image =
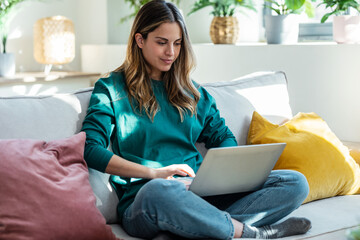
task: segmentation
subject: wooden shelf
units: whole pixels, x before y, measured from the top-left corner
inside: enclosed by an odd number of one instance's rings
[[[74,72],[51,72],[48,74],[46,74],[42,72],[26,72],[22,73],[17,73],[12,77],[0,77],[0,84],[3,83],[25,83],[43,81],[52,81],[64,79],[69,78],[83,78],[100,77],[100,73],[96,73]]]
[[[0,77],[0,97],[7,97],[23,95],[46,95],[58,93],[64,93],[73,92],[79,89],[84,88],[92,87],[101,75],[100,73],[78,72],[55,72],[55,71],[48,74],[44,74],[43,72],[30,72],[18,73],[11,77]]]

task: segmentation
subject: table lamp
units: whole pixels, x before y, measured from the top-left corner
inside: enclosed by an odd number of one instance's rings
[[[53,64],[58,65],[69,63],[74,59],[75,55],[75,39],[74,26],[72,21],[63,16],[55,16],[39,19],[34,25],[34,57],[36,61],[42,64],[45,64],[45,74],[48,74],[51,70]]]

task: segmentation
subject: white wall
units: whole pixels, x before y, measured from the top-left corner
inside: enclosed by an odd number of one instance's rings
[[[33,26],[36,21],[41,18],[57,15],[62,15],[70,19],[74,22],[76,38],[76,56],[73,62],[63,67],[70,70],[80,70],[80,46],[83,44],[103,44],[107,43],[107,20],[106,16],[107,4],[107,0],[51,0],[35,1],[29,0],[20,5],[19,11],[11,24],[11,34],[8,43],[7,51],[12,52],[16,54],[16,61],[17,71],[38,71],[43,69],[42,65],[37,63],[33,57]]]
[[[128,14],[132,11],[126,3],[122,0],[45,0],[41,1],[35,0],[28,0],[20,5],[20,10],[11,24],[11,31],[12,33],[8,42],[8,52],[12,52],[16,54],[16,66],[18,72],[31,71],[39,71],[43,70],[43,66],[35,61],[33,57],[33,26],[36,21],[41,18],[57,15],[62,15],[72,20],[75,26],[76,40],[76,56],[73,62],[64,66],[65,70],[81,70],[80,46],[84,44],[119,44],[127,42],[132,22],[131,20],[121,24],[119,22],[120,18]],[[211,8],[204,9],[189,16],[186,16],[195,0],[184,0],[180,5],[185,17],[192,42],[197,43],[202,43],[211,42],[209,34],[210,25],[212,18],[210,14]],[[246,14],[238,14],[240,29],[239,38],[238,42],[247,41],[258,41],[262,31],[259,17],[261,14],[261,1],[257,1],[258,3],[259,12],[257,13],[244,10]]]
[[[189,13],[195,0],[182,0],[179,7],[183,13],[191,40],[194,43],[210,43],[211,41],[209,34],[211,21],[213,17],[210,13],[212,9],[211,7],[205,8],[188,16]],[[131,27],[132,19],[121,24],[119,22],[120,18],[129,15],[132,11],[124,0],[108,0],[108,12],[107,16],[108,24],[108,44],[122,44],[127,43]],[[257,12],[251,11],[243,8],[242,13],[237,13],[236,15],[239,21],[239,33],[238,42],[257,42],[258,40],[263,38],[263,32],[261,20],[262,14],[262,1],[255,1],[256,3]]]

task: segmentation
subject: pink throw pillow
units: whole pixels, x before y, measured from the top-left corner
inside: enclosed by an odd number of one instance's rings
[[[29,239],[46,240],[50,239],[85,240],[95,240],[116,239],[110,228],[106,223],[104,218],[96,207],[95,202],[96,200],[88,179],[88,169],[83,157],[85,137],[83,132],[66,139],[47,142],[36,140],[25,139],[15,140],[0,140],[0,239],[13,240]]]

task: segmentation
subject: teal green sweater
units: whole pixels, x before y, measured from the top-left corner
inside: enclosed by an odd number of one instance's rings
[[[133,111],[128,98],[123,73],[112,73],[108,78],[101,78],[96,83],[90,101],[86,117],[83,123],[82,131],[87,133],[84,157],[89,167],[104,172],[111,158],[115,153],[125,159],[153,168],[158,168],[174,164],[188,164],[196,173],[203,159],[195,146],[195,142],[204,142],[207,148],[233,146],[237,145],[235,138],[220,116],[213,97],[203,87],[197,86],[201,96],[197,106],[197,115],[186,114],[182,123],[177,109],[171,105],[168,101],[163,82],[152,80],[152,87],[157,101],[161,110],[156,114],[153,123],[145,113],[141,114]],[[132,203],[137,192],[148,180],[144,179],[124,178],[117,176],[112,176],[110,180],[117,192],[119,199],[118,212],[120,221],[127,207]],[[112,152],[107,149],[111,144]]]

